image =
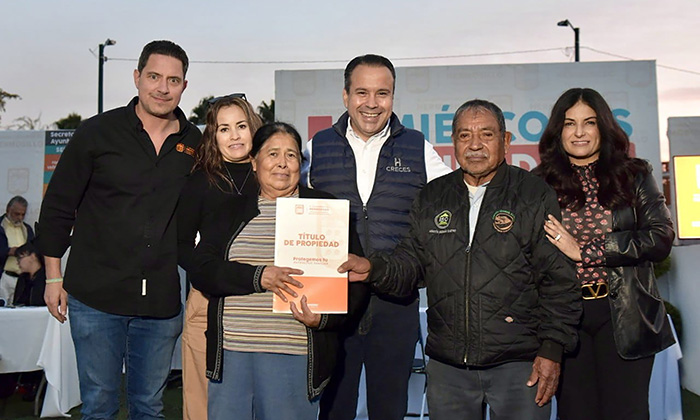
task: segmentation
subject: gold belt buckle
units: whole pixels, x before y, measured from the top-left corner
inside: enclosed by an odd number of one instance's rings
[[[603,298],[608,296],[609,292],[608,283],[596,283],[594,284],[582,284],[582,298],[585,300],[591,300]]]

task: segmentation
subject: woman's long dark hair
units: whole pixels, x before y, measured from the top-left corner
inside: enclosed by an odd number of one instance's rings
[[[224,97],[209,105],[206,116],[206,126],[203,133],[202,138],[197,148],[195,156],[195,164],[192,171],[200,169],[205,173],[210,184],[220,189],[219,180],[223,180],[228,185],[229,189],[233,188],[231,182],[227,176],[224,169],[224,160],[219,148],[216,140],[217,122],[217,117],[220,110],[225,107],[236,106],[242,110],[246,116],[252,138],[262,125],[262,119],[256,114],[251,105],[246,99],[235,97]]]
[[[589,88],[572,88],[561,95],[554,105],[548,122],[539,143],[540,164],[533,172],[540,176],[556,190],[561,206],[576,210],[580,209],[585,203],[585,196],[581,182],[571,165],[569,158],[563,147],[561,137],[566,111],[580,101],[595,110],[600,138],[600,154],[594,171],[599,183],[598,200],[604,208],[613,209],[628,206],[634,203],[635,197],[633,185],[635,176],[640,173],[647,174],[649,170],[645,161],[629,157],[629,138],[616,121],[609,106],[598,92]]]

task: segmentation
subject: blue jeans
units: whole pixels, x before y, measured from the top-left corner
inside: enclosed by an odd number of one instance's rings
[[[119,410],[119,399],[122,376],[122,366],[126,366],[126,390],[129,416],[130,420],[164,419],[162,398],[170,368],[174,347],[182,329],[182,313],[172,318],[162,319],[109,314],[92,308],[69,296],[68,302],[71,332],[76,352],[82,404],[82,420],[103,419],[115,419]]]
[[[535,402],[537,386],[528,387],[526,383],[532,371],[532,362],[511,362],[488,368],[460,368],[441,363],[431,358],[427,364],[428,386],[427,395],[429,416],[431,420],[472,420],[485,418],[485,405],[489,405],[490,420],[549,420],[552,407],[551,402],[540,408]]]
[[[241,352],[224,350],[224,358],[221,382],[210,381],[208,391],[208,420],[316,420],[318,415],[318,398],[311,401],[307,398],[307,356],[270,353]]]

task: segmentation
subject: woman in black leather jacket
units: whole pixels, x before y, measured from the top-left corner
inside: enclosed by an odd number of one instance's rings
[[[562,223],[550,216],[544,227],[550,241],[577,264],[577,277],[581,281],[584,310],[579,332],[580,342],[578,349],[564,360],[561,384],[557,395],[559,419],[648,419],[648,388],[655,354],[674,342],[662,300],[659,295],[653,272],[653,263],[663,260],[670,252],[674,235],[670,215],[647,162],[629,156],[629,138],[616,121],[608,105],[599,93],[591,89],[575,88],[567,91],[556,102],[539,144],[541,164],[534,170],[556,190],[562,211]]]

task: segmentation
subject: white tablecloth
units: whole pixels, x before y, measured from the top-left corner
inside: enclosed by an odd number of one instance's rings
[[[81,403],[74,346],[70,334],[70,327],[68,322],[61,324],[53,318],[45,307],[24,307],[20,308],[0,308],[0,373],[13,372],[22,372],[43,369],[47,380],[47,390],[40,417],[68,417],[68,411]]]
[[[0,307],[0,373],[33,371],[41,369],[37,364],[46,331],[49,314],[46,308],[10,308]]]
[[[75,349],[72,341],[69,322],[61,324],[53,318],[45,307],[24,307],[14,308],[0,307],[0,373],[33,371],[43,369],[47,380],[47,390],[40,417],[71,417],[66,413],[81,403]],[[178,339],[171,363],[171,369],[182,369],[180,337]],[[183,304],[185,291],[185,272],[179,267]]]

